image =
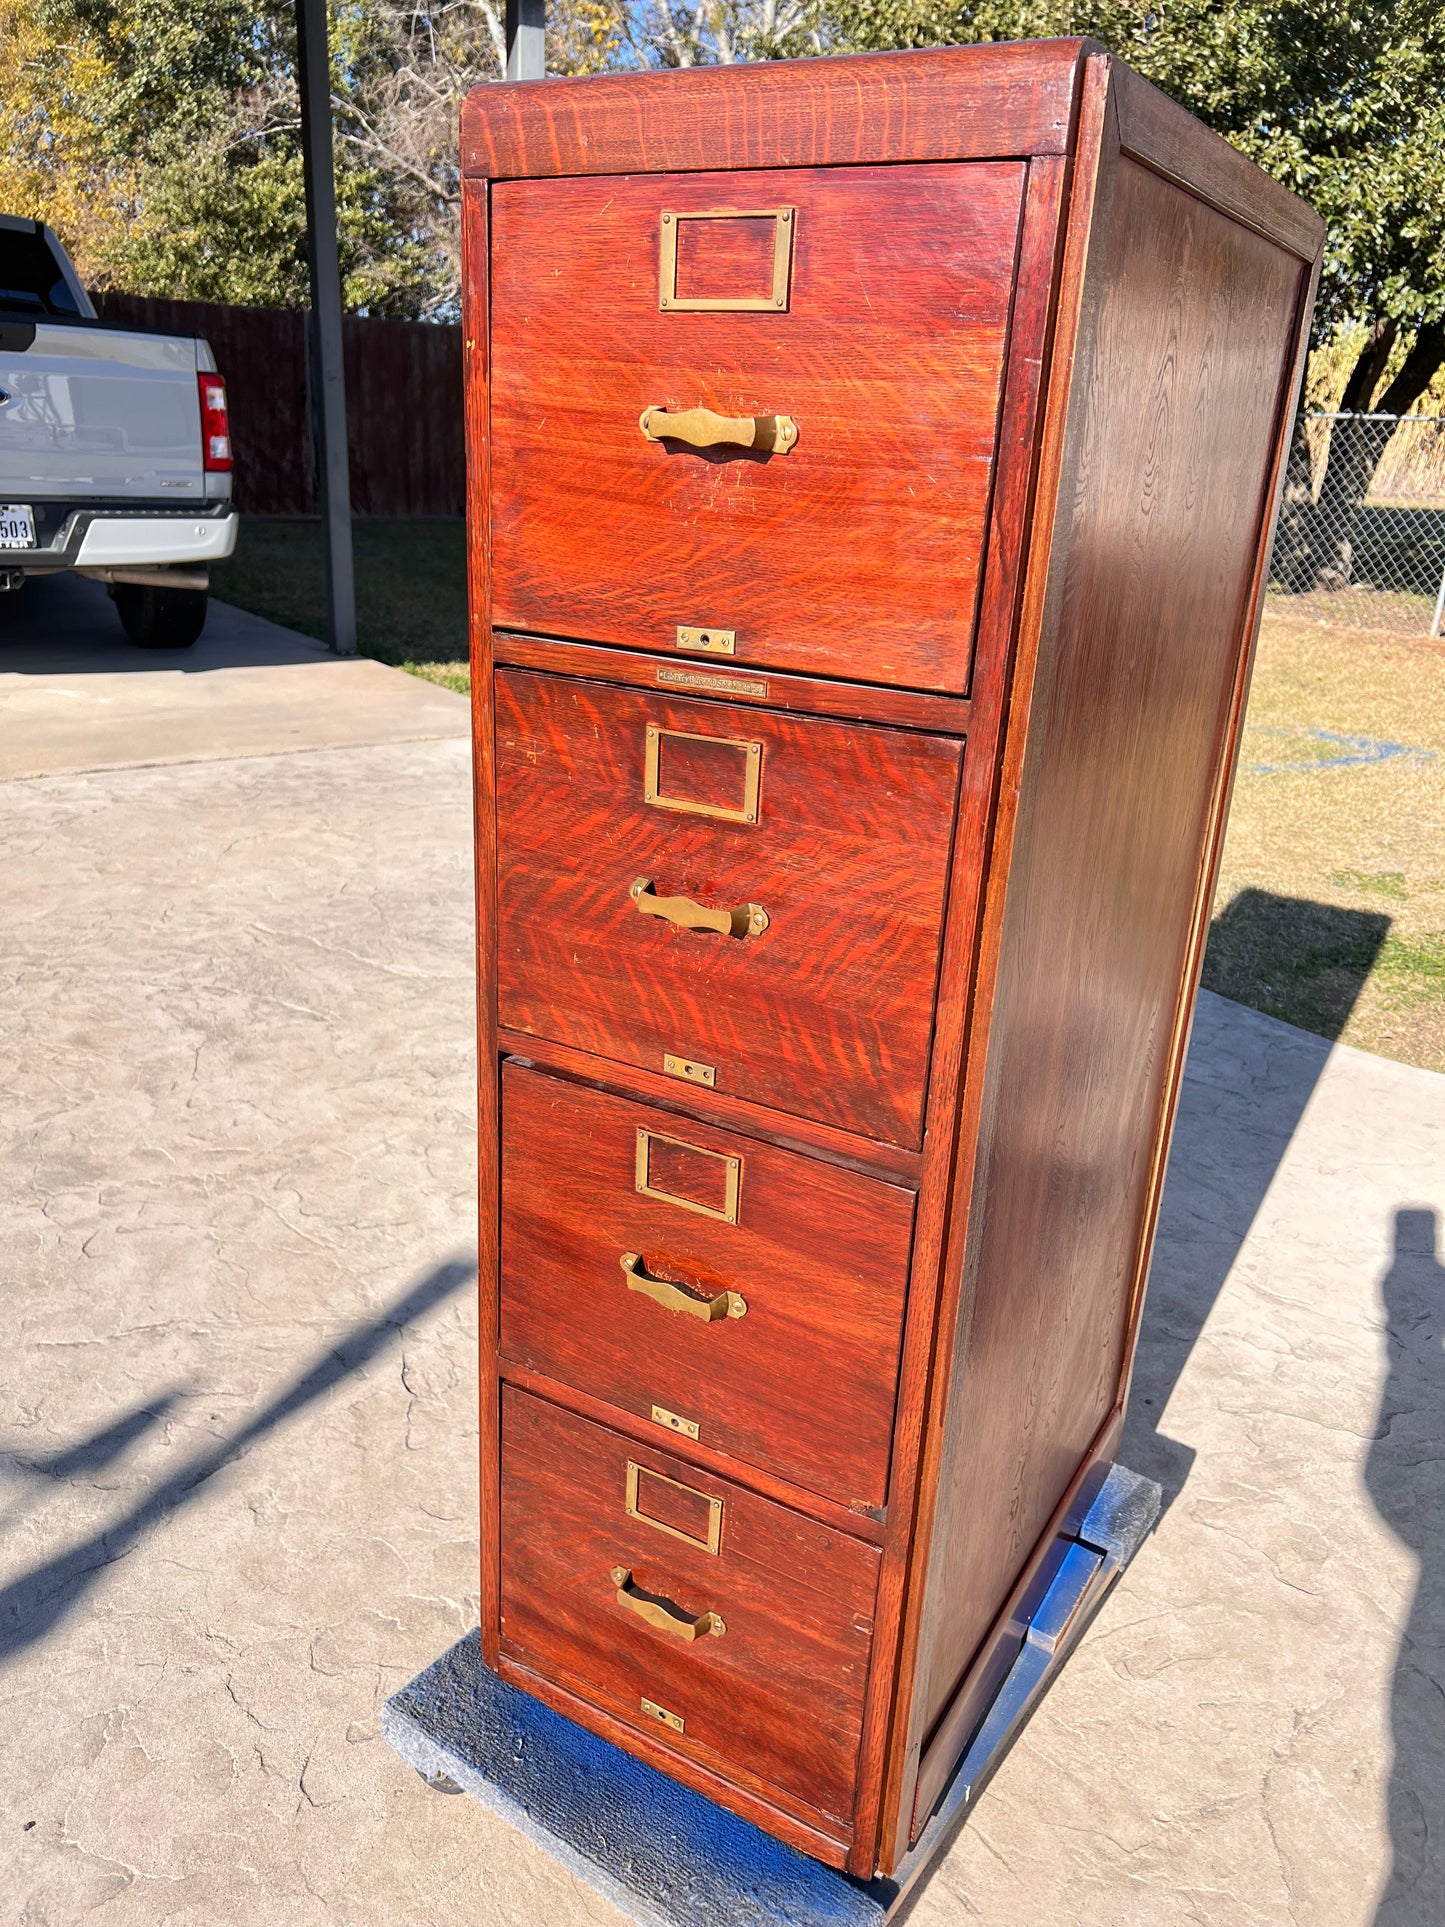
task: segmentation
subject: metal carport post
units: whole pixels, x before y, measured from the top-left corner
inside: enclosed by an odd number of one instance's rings
[[[327,640],[336,654],[355,654],[357,643],[345,383],[326,0],[295,0],[298,89],[300,97],[311,311],[309,334],[313,435],[324,542]],[[545,0],[507,0],[505,22],[507,54],[506,80],[542,79],[545,71]]]

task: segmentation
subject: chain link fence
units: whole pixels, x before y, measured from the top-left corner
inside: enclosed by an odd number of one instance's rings
[[[1445,416],[1306,413],[1296,423],[1271,571],[1269,606],[1275,611],[1338,627],[1380,629],[1417,637],[1440,635],[1445,624]]]

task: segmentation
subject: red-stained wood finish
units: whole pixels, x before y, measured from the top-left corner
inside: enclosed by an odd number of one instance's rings
[[[944,1708],[999,1604],[1118,1397],[1142,1220],[1199,880],[1210,850],[1216,778],[1246,635],[1243,622],[1264,513],[1274,436],[1292,365],[1304,264],[1126,157],[1119,162],[1100,244],[1098,309],[1072,392],[1077,456],[1061,511],[1071,528],[1035,684],[992,1013],[977,1184],[990,1202],[973,1220],[962,1307],[970,1362],[956,1380],[948,1412],[913,1717],[925,1733]],[[940,1758],[921,1791],[942,1791]]]
[[[656,1449],[650,1449],[513,1388],[503,1392],[503,1564],[501,1642],[507,1656],[582,1693],[633,1726],[645,1727],[679,1753],[771,1791],[823,1832],[838,1832],[851,1815],[879,1555],[876,1550]],[[689,1639],[641,1617],[619,1592],[677,1622],[715,1613],[724,1628]],[[682,1732],[646,1712],[644,1698],[681,1720]],[[629,1465],[636,1490],[634,1511],[628,1512]]]
[[[811,1486],[854,1509],[880,1509],[886,1496],[914,1198],[909,1192],[733,1133],[716,1130],[510,1065],[503,1074],[502,1279],[501,1348],[504,1359],[576,1387],[647,1420],[656,1406],[696,1424],[700,1443]],[[644,1278],[678,1287],[688,1304],[667,1303],[634,1288],[620,1262],[626,1254],[638,1259]],[[702,1319],[693,1307],[732,1292],[742,1312]]]
[[[961,744],[955,740],[675,699],[589,681],[506,670],[496,674],[499,1010],[502,1024],[656,1072],[670,1055],[710,1069],[715,1089],[911,1148],[919,1143]],[[737,936],[687,928],[641,912],[631,890],[645,878],[655,900],[687,899],[713,911],[762,906],[767,927]],[[648,727],[659,730],[659,804],[644,800]],[[745,821],[750,766],[756,770],[756,821]]]
[[[966,694],[1025,168],[1021,164],[762,171],[746,179],[712,174],[500,183],[493,191],[492,596],[496,624],[652,650],[674,649],[679,625],[731,631],[734,662]],[[783,310],[700,312],[659,309],[658,254],[663,222],[678,232],[677,288],[687,294],[756,296],[772,287],[774,220],[743,214],[698,221],[688,215],[738,207],[779,210],[792,272]],[[646,439],[638,420],[649,407],[674,413],[703,407],[729,419],[789,416],[798,438],[786,452]]]
[[[1323,232],[1313,212],[1087,41],[478,89],[464,113],[483,1056],[483,1640],[503,1676],[800,1848],[862,1877],[897,1865],[978,1724],[1073,1521],[1116,1451]],[[729,207],[740,218],[681,231],[676,292],[685,299],[770,286],[771,207],[792,208],[791,274],[780,310],[661,311],[661,214]],[[796,419],[796,447],[752,456],[644,440],[637,414],[693,407]],[[641,894],[736,914],[726,932],[680,928],[636,907]],[[679,652],[676,624],[734,629],[733,654]],[[687,1642],[665,1622],[709,1612],[726,1627]],[[707,1087],[664,1070],[663,1053],[712,1073]],[[627,1252],[663,1297],[628,1290]],[[626,1513],[629,1459],[650,1513]]]

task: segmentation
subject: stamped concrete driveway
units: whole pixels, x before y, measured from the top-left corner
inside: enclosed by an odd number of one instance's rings
[[[376,1736],[376,1705],[475,1621],[472,995],[466,721],[462,700],[227,611],[184,662],[134,653],[85,585],[30,586],[26,612],[0,610],[3,1106],[0,1452],[0,1922],[17,1927],[321,1927],[615,1923],[613,1911],[486,1812],[426,1790]],[[1445,1890],[1445,1318],[1445,1079],[1338,1048],[1207,996],[1195,1031],[1125,1455],[1166,1486],[1167,1512],[917,1906],[912,1924],[1437,1926]]]

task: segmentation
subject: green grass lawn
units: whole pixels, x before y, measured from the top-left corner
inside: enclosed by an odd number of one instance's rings
[[[358,519],[353,525],[359,652],[465,694],[469,688],[466,607],[465,536],[462,518],[411,520]],[[211,569],[213,595],[306,634],[324,638],[324,563],[320,521],[314,518],[242,517],[236,555]]]
[[[1375,631],[1326,627],[1285,598],[1271,598],[1262,633],[1204,977],[1213,990],[1317,1033],[1445,1072],[1445,649]],[[358,521],[354,535],[361,652],[453,689],[468,690],[464,530],[459,520]],[[215,595],[305,633],[322,636],[323,568],[319,521],[243,518],[237,555],[212,571]]]

